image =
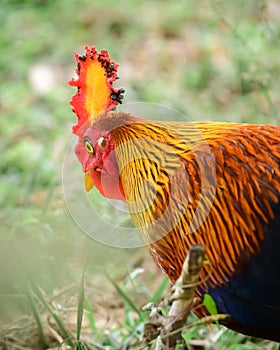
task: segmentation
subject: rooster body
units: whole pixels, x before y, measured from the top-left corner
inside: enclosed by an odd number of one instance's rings
[[[208,292],[216,303],[219,312],[229,314],[226,326],[249,335],[280,341],[280,168],[280,126],[225,123],[214,123],[162,122],[145,120],[126,113],[106,111],[85,122],[84,113],[77,113],[80,101],[84,102],[82,76],[87,74],[88,65],[82,66],[89,56],[94,61],[96,52],[87,49],[87,57],[77,57],[79,80],[71,81],[71,85],[80,87],[72,105],[80,121],[74,130],[79,139],[75,151],[85,173],[85,182],[87,190],[95,186],[104,197],[126,201],[133,222],[138,229],[144,243],[148,246],[155,261],[173,283],[180,275],[189,247],[197,243],[205,247],[209,264],[205,264],[202,271],[201,282],[196,293],[200,299]],[[201,317],[207,314],[205,307],[195,309],[196,314]],[[114,96],[119,96],[118,91],[113,90]],[[106,63],[104,67],[112,67]]]
[[[144,242],[149,246],[153,258],[173,283],[178,279],[190,244],[198,243],[205,246],[210,265],[205,265],[202,275],[203,282],[198,291],[198,296],[202,298],[204,293],[209,293],[215,301],[219,312],[231,315],[226,326],[249,334],[279,340],[280,320],[280,255],[278,251],[280,244],[280,204],[280,128],[276,126],[216,123],[175,123],[149,121],[134,117],[128,114],[111,112],[100,116],[93,126],[86,127],[82,132],[76,151],[77,156],[82,163],[84,172],[89,172],[94,185],[107,198],[121,199],[127,202],[133,222],[138,229]],[[93,152],[87,150],[84,144],[90,142]],[[204,310],[197,309],[197,314],[201,316],[205,315]]]

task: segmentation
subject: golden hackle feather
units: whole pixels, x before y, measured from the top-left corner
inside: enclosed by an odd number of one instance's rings
[[[97,120],[96,126],[109,128],[115,142],[117,160],[120,168],[120,176],[133,222],[138,228],[145,243],[149,246],[154,259],[172,281],[177,280],[189,246],[197,242],[206,247],[207,255],[211,265],[204,265],[203,278],[208,278],[207,283],[211,285],[224,284],[237,267],[237,261],[246,261],[251,254],[257,254],[260,248],[260,243],[264,239],[263,222],[267,223],[273,219],[272,203],[279,201],[280,189],[280,170],[279,166],[280,152],[280,127],[256,125],[216,123],[171,123],[141,120],[124,113],[113,113]]]

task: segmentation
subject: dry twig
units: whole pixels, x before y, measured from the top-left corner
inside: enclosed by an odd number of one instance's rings
[[[193,306],[193,302],[195,289],[199,281],[199,277],[205,255],[205,248],[200,245],[192,245],[185,260],[180,277],[175,284],[173,292],[169,300],[171,302],[171,306],[168,315],[164,316],[161,313],[158,307],[153,307],[149,304],[146,308],[151,310],[149,321],[145,324],[144,341],[146,345],[157,338],[156,350],[169,349],[175,349],[176,344],[183,342],[181,331]]]

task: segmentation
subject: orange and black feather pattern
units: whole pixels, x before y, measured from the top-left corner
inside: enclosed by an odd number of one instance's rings
[[[214,299],[220,312],[231,316],[227,326],[245,333],[280,341],[280,255],[278,251],[280,247],[280,126],[216,123],[192,123],[158,122],[139,119],[124,113],[110,113],[96,121],[94,127],[110,131],[115,144],[115,150],[122,184],[132,220],[139,230],[143,240],[149,247],[154,260],[174,283],[180,275],[187,251],[191,244],[199,243],[205,246],[210,265],[205,263],[202,274],[202,283],[197,292],[201,298],[205,292],[210,293]],[[197,309],[197,314],[202,316],[204,311]]]

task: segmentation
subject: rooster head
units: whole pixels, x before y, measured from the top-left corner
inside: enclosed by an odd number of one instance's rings
[[[77,92],[72,98],[70,102],[73,111],[77,116],[78,120],[77,124],[73,126],[72,132],[79,137],[78,143],[75,149],[75,153],[82,166],[83,171],[85,174],[85,187],[88,192],[95,185],[100,193],[108,198],[119,199],[124,199],[122,188],[116,185],[116,181],[119,181],[118,169],[114,152],[114,145],[109,133],[95,128],[95,123],[101,114],[108,113],[116,108],[117,104],[122,103],[124,88],[117,89],[112,86],[117,77],[118,64],[110,59],[107,51],[103,50],[98,54],[95,47],[91,47],[85,46],[85,55],[81,56],[75,52],[75,56],[77,63],[77,78],[73,78],[69,81],[69,85],[77,88]]]
[[[98,189],[101,194],[107,198],[122,200],[124,200],[124,196],[122,187],[119,176],[119,170],[114,150],[115,146],[110,132],[105,130],[101,130],[93,126],[86,127],[75,148],[75,153],[82,166],[83,171],[85,174],[85,187],[88,192],[94,186]]]

